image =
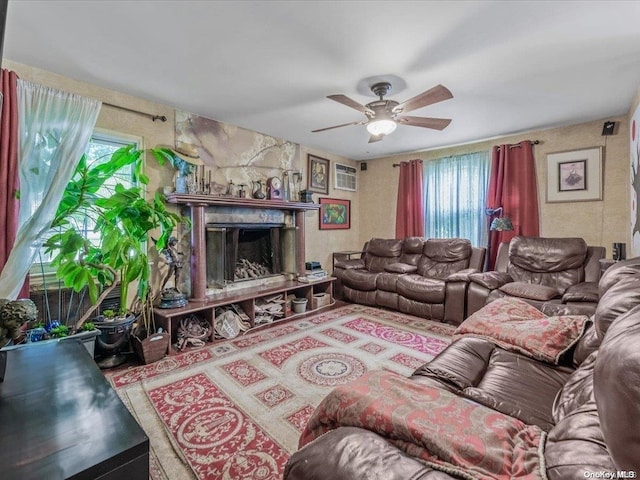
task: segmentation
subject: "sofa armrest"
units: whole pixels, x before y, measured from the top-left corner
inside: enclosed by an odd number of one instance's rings
[[[562,303],[577,302],[599,302],[599,297],[598,286],[597,282],[583,282],[571,286],[566,290],[562,298]]]
[[[513,282],[513,278],[508,274],[504,272],[491,271],[487,272],[475,273],[468,276],[471,282],[478,284],[490,290],[494,290],[506,284],[506,283]]]
[[[392,263],[385,266],[385,271],[391,273],[396,273],[400,274],[413,273],[417,272],[417,266],[398,262],[396,263]]]
[[[475,274],[480,272],[474,268],[467,268],[469,269],[464,269],[454,273],[445,278],[445,282],[464,282],[468,283],[470,280],[470,275]]]
[[[336,261],[334,268],[341,268],[346,270],[357,269],[365,269],[365,263],[363,259],[351,259],[347,260]]]

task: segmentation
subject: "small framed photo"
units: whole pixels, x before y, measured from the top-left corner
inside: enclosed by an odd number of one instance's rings
[[[319,227],[320,230],[350,229],[350,201],[348,200],[328,198],[320,198]]]
[[[547,203],[562,202],[590,201],[602,199],[602,147],[594,147],[586,149],[552,153],[547,154]]]
[[[559,192],[567,191],[586,190],[587,186],[587,180],[586,159],[581,160],[558,163],[558,178]]]
[[[308,154],[308,190],[314,192],[327,195],[329,192],[330,160],[326,159],[310,154]]]

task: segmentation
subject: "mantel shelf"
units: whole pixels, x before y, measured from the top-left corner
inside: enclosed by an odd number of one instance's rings
[[[208,206],[244,207],[262,209],[272,209],[296,211],[318,210],[321,206],[313,203],[289,202],[281,200],[253,199],[225,196],[218,196],[199,194],[170,194],[166,197],[168,203],[176,204]]]

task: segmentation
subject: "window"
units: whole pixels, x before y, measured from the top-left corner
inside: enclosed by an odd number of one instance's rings
[[[140,138],[103,130],[95,130],[85,151],[88,164],[98,164],[107,160],[113,152],[122,147],[133,144],[139,148],[141,144]],[[103,185],[99,192],[109,191],[113,191],[118,183],[120,183],[127,188],[135,186],[134,177],[133,166],[127,166]],[[39,283],[37,280],[38,276],[42,276],[52,273],[48,265],[51,259],[41,248],[30,271],[32,281]],[[86,215],[79,215],[76,219],[76,227],[84,236],[90,240],[97,239],[97,234],[93,232],[96,223]]]
[[[468,238],[474,246],[484,246],[487,242],[487,219],[485,215],[485,208],[488,186],[490,163],[489,151],[473,153],[442,158],[425,162],[424,173],[424,180],[426,199],[425,206],[425,233],[427,238]]]

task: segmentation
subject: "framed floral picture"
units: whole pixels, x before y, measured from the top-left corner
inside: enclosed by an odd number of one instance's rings
[[[593,147],[584,149],[552,153],[547,154],[547,203],[562,202],[591,201],[602,199],[602,147]]]
[[[327,195],[329,192],[330,160],[326,159],[310,154],[308,154],[308,190],[314,192]]]
[[[348,200],[327,198],[320,198],[319,201],[320,205],[319,222],[319,226],[320,230],[350,229],[350,201]]]

